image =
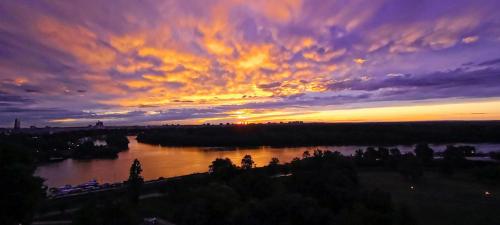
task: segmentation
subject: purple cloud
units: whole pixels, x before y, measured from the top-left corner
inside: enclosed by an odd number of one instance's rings
[[[496,0],[399,1],[395,0],[368,1],[364,0],[344,1],[311,0],[295,1],[252,1],[214,0],[209,3],[199,0],[175,1],[125,1],[119,4],[103,1],[35,1],[5,1],[0,8],[0,126],[10,126],[12,117],[20,117],[29,124],[56,124],[65,119],[82,119],[83,123],[96,119],[103,119],[116,124],[139,123],[160,123],[170,120],[209,119],[232,120],[234,111],[242,110],[265,111],[279,111],[291,108],[312,111],[320,107],[326,108],[374,106],[385,104],[410,104],[415,100],[433,100],[444,104],[450,99],[470,100],[500,97],[500,15],[496,12],[500,5]]]

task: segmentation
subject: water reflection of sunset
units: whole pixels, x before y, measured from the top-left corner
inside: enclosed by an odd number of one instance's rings
[[[36,174],[47,179],[46,184],[51,187],[69,184],[80,184],[95,178],[101,183],[112,182],[121,182],[128,178],[130,165],[135,158],[139,159],[143,168],[143,175],[146,180],[152,180],[161,177],[170,177],[190,174],[200,172],[207,172],[211,162],[217,158],[229,158],[235,164],[239,166],[242,158],[246,155],[251,155],[257,166],[259,167],[267,165],[274,156],[282,163],[290,162],[294,157],[301,157],[304,151],[312,152],[317,149],[338,151],[345,155],[352,155],[358,148],[365,148],[368,146],[355,146],[281,147],[276,148],[263,146],[254,148],[236,148],[236,150],[226,151],[217,151],[212,148],[202,147],[172,147],[158,146],[140,143],[134,137],[130,136],[129,150],[119,153],[119,158],[110,160],[96,159],[88,161],[82,161],[69,159],[64,161],[45,165],[38,167]],[[500,146],[493,144],[475,144],[479,151],[488,152],[488,151],[497,150]],[[413,151],[414,145],[399,145],[398,148],[403,152]],[[431,145],[437,151],[444,151],[445,145]]]

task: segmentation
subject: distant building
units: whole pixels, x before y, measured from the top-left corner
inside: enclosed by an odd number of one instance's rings
[[[94,127],[97,129],[101,129],[104,128],[104,125],[102,121],[97,121],[97,122]]]
[[[19,130],[21,127],[21,123],[19,119],[17,117],[14,122],[14,130]]]

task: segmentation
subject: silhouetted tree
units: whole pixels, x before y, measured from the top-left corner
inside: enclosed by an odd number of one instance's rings
[[[389,149],[389,159],[387,163],[388,166],[394,169],[396,169],[402,156],[400,150],[397,148],[393,148]]]
[[[33,174],[36,168],[31,152],[23,146],[13,146],[6,144],[0,142],[0,175],[2,191],[0,191],[0,224],[7,225],[30,224],[35,209],[42,196],[42,179],[38,177],[34,177]]]
[[[106,142],[108,146],[112,146],[115,147],[120,150],[124,150],[128,149],[128,146],[129,142],[126,136],[124,135],[116,134],[112,133],[106,135]]]
[[[443,153],[443,160],[441,166],[441,171],[446,175],[452,175],[454,172],[456,168],[464,167],[467,162],[465,157],[466,153],[464,148],[456,147],[452,145],[449,145]]]
[[[357,149],[355,152],[354,157],[357,162],[358,162],[362,161],[363,157],[363,150],[361,149]]]
[[[235,175],[237,169],[236,167],[229,158],[216,158],[209,167],[209,174],[210,174],[218,178],[225,179],[231,178],[231,177]]]
[[[242,158],[241,163],[241,167],[243,170],[247,170],[252,169],[255,165],[254,161],[253,161],[251,156],[250,155],[246,155]]]
[[[268,174],[274,174],[278,173],[279,167],[279,159],[274,157],[273,157],[269,163],[267,167]]]
[[[327,151],[316,154],[317,156],[296,161],[292,165],[292,175],[287,186],[291,188],[292,190],[301,194],[313,196],[319,199],[321,203],[328,205],[332,208],[336,209],[350,202],[353,197],[352,193],[356,190],[358,183],[358,178],[353,162],[338,153]]]
[[[452,145],[449,145],[443,153],[443,159],[446,160],[450,161],[456,164],[460,164],[466,161],[465,157],[466,155],[465,149],[460,147],[456,147]]]
[[[465,145],[463,146],[459,146],[455,147],[461,149],[464,153],[466,157],[471,157],[476,155],[476,148],[473,146]]]
[[[417,181],[423,174],[423,167],[421,162],[414,154],[410,153],[407,153],[402,156],[402,158],[399,163],[399,172],[406,178],[412,181]]]
[[[389,153],[389,149],[388,149],[384,147],[378,147],[378,154],[381,160],[385,161],[389,159],[390,154]]]
[[[319,158],[323,157],[324,153],[322,150],[316,149],[318,150],[314,150],[313,155],[313,157],[318,158]]]
[[[434,150],[427,145],[429,144],[417,144],[414,150],[414,152],[417,158],[419,158],[423,163],[428,164],[433,160]]]
[[[365,160],[374,162],[375,161],[380,158],[380,154],[379,153],[376,149],[372,147],[368,147],[365,152],[364,151],[363,157]]]
[[[127,182],[129,194],[130,199],[133,204],[137,204],[139,199],[141,188],[144,182],[144,178],[140,175],[142,171],[141,164],[139,160],[135,159],[130,168],[130,172],[128,181]]]
[[[390,156],[393,157],[400,157],[401,155],[401,153],[399,149],[397,148],[392,148],[388,151],[390,152]]]
[[[269,163],[269,166],[275,166],[279,165],[280,162],[278,158],[274,157],[273,157]]]
[[[302,157],[303,158],[307,158],[311,156],[309,152],[309,150],[308,152],[307,150],[303,152]]]

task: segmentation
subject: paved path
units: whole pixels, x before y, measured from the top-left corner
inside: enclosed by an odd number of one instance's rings
[[[31,224],[33,225],[67,225],[72,224],[72,221],[66,220],[62,221],[36,221]],[[158,225],[176,225],[172,223],[167,221],[160,218],[157,218]]]
[[[157,218],[157,221],[159,225],[176,225],[172,223],[167,221],[160,218]]]
[[[158,193],[158,192],[156,193],[152,193],[141,195],[139,197],[140,200],[145,199],[159,197],[164,196],[164,194],[162,193]]]
[[[53,210],[55,211],[51,211],[36,215],[35,218],[45,217],[49,216],[53,216],[61,214],[61,211],[59,210]],[[139,199],[147,199],[151,198],[160,197],[164,195],[163,193],[148,193],[150,194],[146,194],[140,195]],[[78,207],[74,208],[66,209],[65,208],[64,213],[71,213],[76,211],[80,208]]]
[[[34,225],[65,225],[73,223],[71,222],[73,221],[66,220],[62,220],[60,221],[36,221],[31,224]]]
[[[67,225],[71,224],[72,221],[68,221],[64,220],[66,221],[36,221],[31,224],[33,225]],[[140,195],[139,198],[140,200],[146,199],[160,197],[165,195],[164,193],[156,192],[155,193],[151,193]],[[58,210],[53,210],[55,211],[52,211],[41,214],[36,215],[35,218],[45,217],[52,216],[60,215],[62,211]],[[172,223],[160,218],[156,218],[159,225],[176,225]],[[71,213],[76,212],[79,208],[80,207],[77,207],[73,208],[64,210],[64,213]]]
[[[50,211],[42,214],[38,214],[34,217],[36,218],[52,216],[54,216],[62,214],[61,210],[53,210],[55,211]],[[80,208],[72,208],[70,209],[66,209],[65,208],[64,213],[71,213],[75,212]]]

